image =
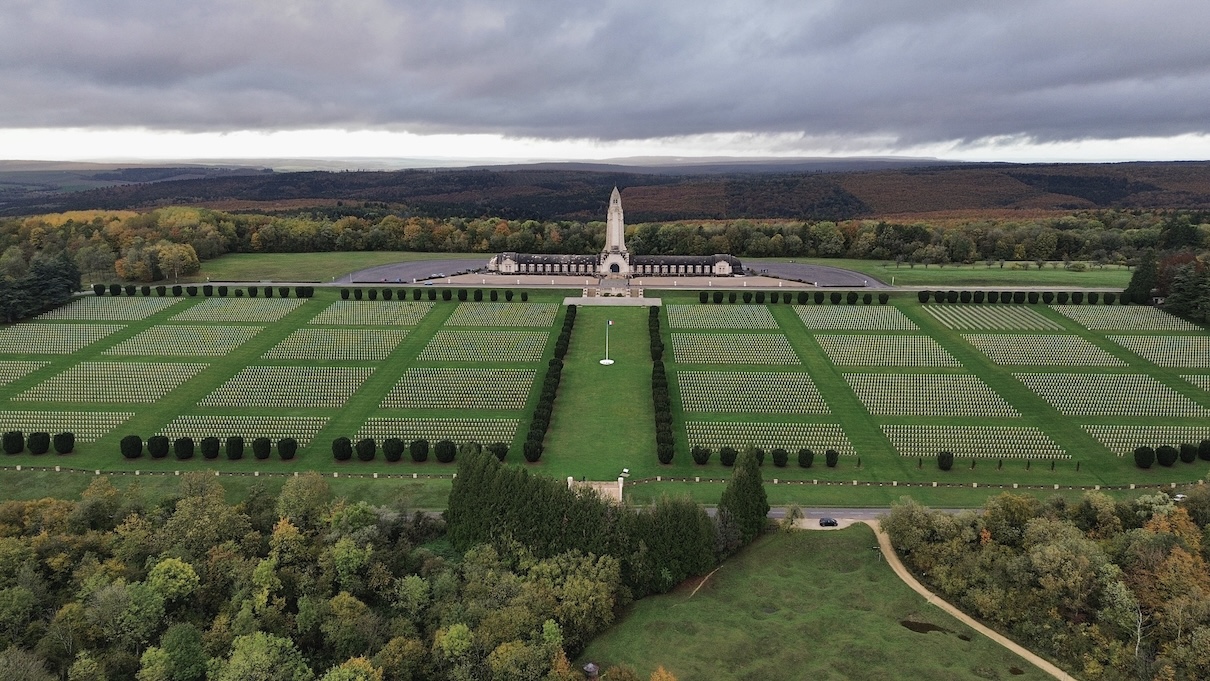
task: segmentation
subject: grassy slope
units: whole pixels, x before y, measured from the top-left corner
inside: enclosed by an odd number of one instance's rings
[[[1089,267],[1088,271],[1078,272],[1053,268],[1049,263],[1040,271],[1033,262],[1027,262],[1029,269],[1014,270],[1009,262],[1002,268],[997,264],[990,268],[984,263],[965,265],[928,266],[918,265],[912,268],[907,264],[898,266],[893,262],[873,260],[809,258],[782,258],[756,259],[743,259],[746,266],[758,269],[762,261],[777,262],[795,261],[854,270],[868,274],[888,284],[899,286],[933,286],[940,287],[1015,286],[1030,287],[1039,286],[1109,288],[1125,288],[1133,272],[1124,266],[1108,265],[1103,268]]]
[[[691,583],[668,595],[647,598],[633,606],[616,625],[592,641],[579,663],[630,664],[644,677],[661,664],[682,680],[711,679],[717,681],[760,679],[769,681],[805,679],[859,681],[863,679],[1044,679],[1045,675],[1007,651],[934,608],[903,584],[881,559],[872,531],[863,525],[841,531],[779,534],[764,538],[724,564],[693,598]],[[903,620],[928,623],[949,630],[945,632],[916,633],[899,624]],[[1024,674],[1011,674],[1013,666]]]

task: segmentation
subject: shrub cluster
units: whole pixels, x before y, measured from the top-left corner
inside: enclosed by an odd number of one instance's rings
[[[171,450],[177,460],[183,461],[193,459],[195,452],[195,440],[191,437],[180,437],[170,441],[168,437],[159,435],[151,437],[144,442],[140,436],[131,434],[121,439],[120,448],[123,457],[127,459],[141,458],[145,449],[152,459],[166,459]],[[245,443],[243,436],[232,436],[221,440],[217,437],[206,437],[201,440],[200,447],[204,460],[216,460],[224,450],[228,460],[239,460],[243,458]],[[299,444],[295,438],[287,437],[277,440],[277,448],[280,459],[284,461],[294,459]],[[264,460],[270,457],[273,444],[270,438],[261,436],[253,439],[252,448],[255,459]],[[62,433],[54,437],[54,447],[58,453],[69,453],[74,447],[74,434]]]
[[[564,318],[564,323],[555,345],[554,357],[549,361],[538,401],[523,448],[523,455],[527,462],[538,462],[543,452],[543,441],[548,428],[558,387],[560,382],[564,358],[567,352],[577,312],[576,305],[569,305]],[[522,291],[523,300],[528,297]]]
[[[1138,468],[1147,469],[1151,468],[1154,462],[1166,467],[1172,467],[1178,459],[1185,463],[1193,463],[1197,460],[1210,461],[1210,439],[1203,439],[1200,444],[1184,443],[1177,445],[1163,445],[1153,448],[1149,446],[1141,446],[1135,449],[1133,453],[1135,463]]]
[[[811,300],[811,294],[806,291],[793,292],[789,291],[745,291],[740,296],[735,292],[713,291],[699,291],[699,302],[703,304],[713,303],[720,304],[726,301],[733,304],[740,300],[744,303],[765,304],[767,295],[769,304],[790,304],[796,302],[800,305],[807,305]],[[833,292],[830,297],[831,304],[839,304],[843,301],[850,305],[861,303],[865,305],[872,305],[876,297],[871,293],[860,294],[854,290],[843,296],[838,292]],[[885,305],[889,302],[889,293],[882,292],[877,295],[878,304]],[[814,293],[814,303],[823,304],[826,296],[821,290]]]
[[[988,303],[1037,304],[1041,302],[1048,305],[1056,302],[1061,305],[1072,304],[1077,305],[1084,304],[1095,305],[1099,303],[1110,305],[1117,303],[1128,305],[1130,300],[1128,295],[1109,292],[1102,295],[1097,292],[1069,292],[1065,291],[1053,292],[1022,291],[1010,292],[990,291],[920,290],[917,295],[919,303],[970,303],[979,304]]]
[[[200,293],[205,297],[212,297],[216,292],[219,297],[228,297],[229,290],[227,286],[207,284],[200,286],[195,285],[175,286],[158,285],[153,288],[149,285],[142,286],[113,284],[93,284],[92,290],[96,296],[104,296],[107,290],[110,295],[115,297],[123,295],[130,296],[140,295],[147,298],[154,292],[156,296],[163,297],[170,293],[174,297],[180,297],[184,294],[194,298]],[[261,295],[267,298],[277,297],[288,298],[292,291],[295,298],[310,298],[314,296],[315,287],[298,285],[293,287],[283,286],[274,287],[270,286],[249,286],[245,289],[236,287],[234,296],[241,297],[246,293],[250,297]]]
[[[23,431],[5,431],[0,438],[0,446],[5,454],[14,455],[21,453],[28,448],[29,452],[34,455],[46,454],[53,447],[56,453],[61,454],[71,453],[74,449],[75,437],[73,432],[61,432],[52,436],[47,432],[33,432],[26,437]]]

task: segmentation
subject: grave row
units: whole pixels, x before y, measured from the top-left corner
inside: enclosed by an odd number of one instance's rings
[[[48,379],[12,398],[17,401],[84,403],[155,403],[206,368],[207,364],[119,362],[84,362]]]
[[[952,416],[1004,418],[1018,418],[1021,414],[977,376],[961,374],[845,374],[845,379],[871,415]]]
[[[473,409],[518,410],[524,408],[536,374],[534,370],[451,368],[409,368],[381,403],[383,409]]]
[[[1202,418],[1210,416],[1210,411],[1147,374],[1104,374],[1048,373],[1044,374],[1014,374],[1018,379],[1043,399],[1065,415],[1074,416],[1187,417]]]
[[[951,452],[958,458],[1009,458],[1026,459],[1071,458],[1064,450],[1039,429],[1027,427],[974,426],[892,425],[883,425],[882,430],[897,452],[903,457],[934,457],[941,451]]]
[[[781,334],[714,334],[672,333],[674,360],[680,364],[702,364],[797,365],[801,362],[786,337]]]
[[[197,404],[207,407],[277,408],[298,408],[321,409],[341,407],[373,372],[372,367],[282,366],[251,366],[244,369]]]
[[[971,334],[967,334],[962,337],[988,357],[995,364],[1006,366],[1086,366],[1116,367],[1127,366],[1125,362],[1081,337],[1072,335]]]
[[[1020,308],[933,306],[929,305],[922,308],[948,328],[962,330],[993,330],[1000,331],[1033,330],[1042,331],[1063,329],[1062,325],[1028,308]]]
[[[224,356],[252,338],[266,327],[259,326],[181,325],[164,325],[149,328],[107,350],[102,354],[120,356],[176,356],[219,357]]]
[[[851,444],[840,425],[827,423],[764,423],[687,421],[685,426],[689,447],[702,446],[716,451],[722,447],[729,446],[740,450],[748,444],[767,451],[780,447],[793,453],[804,447],[820,453],[832,448],[842,455],[856,454]]]
[[[826,414],[831,412],[810,376],[803,373],[690,371],[677,371],[677,378],[684,412],[791,414]]]
[[[881,336],[876,335],[816,335],[815,339],[834,364],[840,366],[936,367],[962,367],[961,363],[930,337],[918,335]]]

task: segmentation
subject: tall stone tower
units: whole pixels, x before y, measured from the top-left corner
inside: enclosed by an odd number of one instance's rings
[[[619,190],[615,187],[612,192],[608,211],[605,247],[600,260],[599,275],[607,277],[627,277],[631,275],[630,257],[624,242],[624,217]]]

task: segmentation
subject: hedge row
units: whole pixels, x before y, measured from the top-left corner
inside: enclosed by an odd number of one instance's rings
[[[1085,304],[1094,305],[1102,301],[1106,306],[1118,303],[1125,305],[1130,304],[1131,300],[1129,294],[1108,292],[1101,294],[1097,292],[1073,292],[1061,291],[1057,292],[1019,291],[1014,292],[954,290],[944,291],[921,290],[917,295],[920,303],[972,303],[976,304],[989,303],[1037,304],[1041,302],[1048,305],[1054,303],[1062,305],[1072,304],[1076,305]]]
[[[195,453],[195,440],[190,437],[182,437],[171,441],[165,436],[153,436],[145,442],[139,435],[127,435],[120,441],[120,450],[123,457],[131,460],[141,458],[145,449],[152,459],[166,459],[171,449],[177,460],[188,460],[193,458]],[[241,460],[245,455],[245,439],[241,436],[230,436],[223,440],[212,436],[201,439],[196,448],[200,450],[203,458],[209,460],[218,459],[222,451],[229,460]],[[270,458],[273,447],[273,441],[266,437],[257,437],[252,440],[250,444],[254,459],[263,460]],[[284,461],[295,459],[298,444],[295,438],[288,437],[277,440],[276,445],[279,458]]]
[[[675,446],[672,424],[672,411],[666,372],[662,357],[664,348],[661,333],[660,308],[656,306],[649,306],[649,331],[651,356],[653,361],[652,386],[655,417],[657,458],[661,464],[670,464],[674,456]]]
[[[548,428],[558,387],[560,383],[564,357],[568,349],[577,313],[577,306],[568,304],[561,331],[555,345],[554,356],[549,362],[546,374],[544,378],[538,403],[535,409],[523,449],[523,457],[530,463],[538,462],[543,452],[543,441]]]
[[[875,297],[872,292],[860,293],[856,291],[849,291],[843,294],[839,291],[832,291],[829,295],[822,291],[809,292],[805,291],[792,292],[788,291],[717,291],[699,291],[699,302],[703,304],[713,303],[720,304],[725,302],[733,304],[741,301],[746,304],[765,304],[767,295],[769,304],[790,304],[796,302],[800,305],[806,305],[813,300],[815,304],[823,304],[827,301],[834,305],[845,303],[851,305],[861,303],[867,305],[873,304]],[[883,292],[877,294],[878,303],[885,306],[889,300],[889,293]]]
[[[476,302],[483,301],[485,295],[483,289],[475,289],[470,292],[466,289],[441,288],[440,292],[435,288],[420,289],[388,288],[379,289],[343,288],[339,291],[342,300],[378,300],[380,296],[384,300],[406,300],[410,297],[414,301],[425,299],[429,301],[437,301],[439,294],[442,301],[450,301],[456,296],[458,301],[464,302],[471,298]],[[496,289],[490,289],[486,297],[492,302],[499,302],[502,293]],[[502,291],[505,302],[513,302],[514,292],[510,289]],[[520,291],[520,299],[523,303],[528,301],[528,291]]]
[[[713,453],[711,449],[703,446],[698,445],[691,448],[691,456],[697,465],[706,465]],[[721,464],[728,467],[733,466],[740,450],[730,446],[723,446],[719,451]],[[810,468],[814,465],[815,454],[810,448],[801,448],[797,454],[797,463],[800,468]],[[786,467],[789,462],[789,452],[783,448],[774,448],[770,453],[774,465],[778,467]],[[830,449],[825,452],[825,462],[828,467],[833,468],[837,466],[839,459],[839,454],[836,450]],[[758,462],[762,465],[765,459],[765,451],[757,447],[755,451]]]
[[[230,287],[223,285],[174,285],[170,287],[163,285],[152,286],[148,285],[141,286],[113,284],[107,285],[98,283],[93,285],[93,291],[96,296],[103,296],[106,292],[115,297],[123,295],[130,296],[140,295],[145,297],[151,296],[153,291],[157,296],[162,297],[169,294],[173,297],[180,297],[184,294],[194,298],[200,293],[205,297],[211,297],[216,294],[220,297],[226,297],[230,294],[240,298],[246,295],[254,298],[260,296],[269,297],[289,298],[292,290],[295,298],[312,298],[316,289],[312,286],[265,286]]]
[[[38,432],[30,433],[28,438],[20,431],[6,431],[0,438],[0,444],[6,454],[15,455],[24,452],[27,448],[31,454],[38,455],[45,454],[53,447],[57,454],[67,454],[74,451],[75,437],[73,432],[59,432],[52,437],[48,432]]]
[[[472,441],[459,446],[451,440],[445,439],[438,441],[430,447],[430,441],[426,439],[418,439],[406,444],[400,438],[388,438],[382,441],[381,449],[385,460],[392,463],[400,461],[406,451],[413,462],[422,463],[427,461],[431,449],[439,463],[453,463],[458,454],[479,453],[484,449],[480,444]],[[375,459],[378,449],[378,444],[374,438],[364,438],[355,443],[345,436],[333,439],[332,446],[333,459],[341,462],[351,460],[355,454],[358,461],[368,462]],[[508,443],[496,442],[485,448],[501,461],[505,460],[509,447]]]
[[[1190,443],[1184,443],[1177,446],[1165,445],[1154,448],[1147,446],[1140,446],[1134,450],[1134,459],[1137,467],[1148,470],[1155,463],[1168,467],[1174,465],[1178,459],[1185,463],[1192,463],[1198,459],[1205,461],[1210,461],[1210,439],[1203,439],[1198,446]]]

